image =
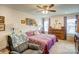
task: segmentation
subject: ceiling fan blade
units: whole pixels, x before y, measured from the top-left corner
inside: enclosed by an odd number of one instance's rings
[[[42,9],[42,7],[38,5],[36,6],[41,9]]]
[[[56,10],[47,10],[51,12],[56,12]]]
[[[53,7],[54,5],[55,4],[51,4],[50,6],[49,4],[49,8]]]

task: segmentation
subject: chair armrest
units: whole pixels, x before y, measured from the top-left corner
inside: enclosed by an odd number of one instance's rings
[[[38,50],[40,50],[40,45],[35,44],[31,43],[28,43],[28,45],[29,49]]]
[[[20,54],[20,53],[15,51],[11,51],[10,54]]]

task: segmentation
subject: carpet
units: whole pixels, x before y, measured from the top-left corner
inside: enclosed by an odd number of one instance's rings
[[[59,42],[58,42],[53,46],[52,47],[49,52],[51,54],[76,54],[75,49],[75,43],[73,42],[71,42],[67,40],[59,40]]]

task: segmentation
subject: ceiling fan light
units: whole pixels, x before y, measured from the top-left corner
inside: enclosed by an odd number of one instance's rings
[[[44,14],[48,14],[48,11],[47,10],[43,10],[42,13]]]

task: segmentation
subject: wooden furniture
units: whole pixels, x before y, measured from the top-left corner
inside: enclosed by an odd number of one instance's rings
[[[74,37],[75,47],[76,53],[79,53],[79,33],[76,33]]]
[[[63,27],[60,29],[54,29],[51,27],[49,27],[48,33],[51,34],[55,34],[56,35],[58,39],[65,39],[65,31]]]

